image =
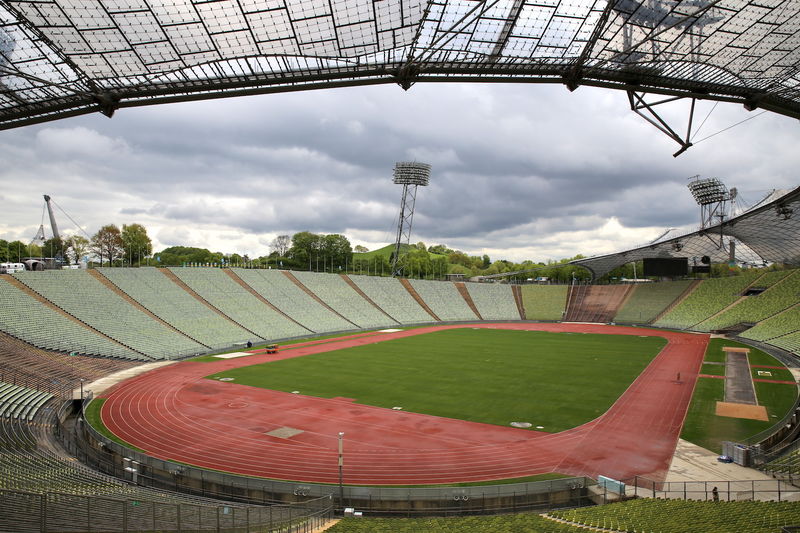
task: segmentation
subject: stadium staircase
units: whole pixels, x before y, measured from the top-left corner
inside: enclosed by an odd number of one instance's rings
[[[96,269],[87,270],[88,274],[98,280],[101,284],[124,300],[139,311],[147,315],[152,319],[180,335],[185,336],[198,343],[206,348],[210,348],[209,346],[201,342],[187,333],[176,328],[171,324],[162,319],[148,309],[117,286]]]
[[[403,286],[420,306],[436,321],[441,321],[438,316],[434,313],[421,297],[411,284],[408,279],[404,278],[399,278],[400,282]]]
[[[570,287],[569,303],[565,319],[566,322],[584,322],[605,323],[612,322],[618,311],[630,295],[634,285],[574,285]]]
[[[358,294],[392,321],[399,323],[401,322],[392,316],[388,313],[380,306],[359,288],[355,282],[351,278],[345,274],[340,274],[340,277]]]
[[[289,271],[282,271],[285,276],[297,286],[311,297],[318,303],[324,307],[329,311],[353,326],[353,329],[358,329],[358,326],[328,305],[311,290],[302,283]]]
[[[522,288],[518,285],[511,285],[512,291],[517,308],[520,315],[520,320],[525,320],[526,318],[522,294]]]
[[[466,287],[464,282],[455,282],[454,284],[458,291],[464,299],[467,304],[473,312],[477,316],[479,320],[484,320],[479,311]]]
[[[223,269],[223,272],[228,275],[231,279],[255,297],[264,304],[283,317],[287,320],[295,324],[301,328],[308,329],[305,326],[289,316],[266,299],[261,294],[248,284],[231,269]]]
[[[232,324],[249,332],[255,334],[237,322],[227,315],[223,313],[190,287],[167,268],[158,268],[159,272],[166,276],[171,282],[175,284],[203,305]]]

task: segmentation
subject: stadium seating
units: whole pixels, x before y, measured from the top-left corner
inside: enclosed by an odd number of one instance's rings
[[[465,286],[472,300],[481,316],[485,320],[519,320],[520,316],[515,301],[511,286],[507,284],[493,283],[466,283]]]
[[[304,336],[311,332],[261,301],[231,278],[222,269],[208,268],[177,268],[173,267],[169,270],[212,305],[239,324],[262,339],[273,340]]]
[[[38,411],[53,395],[47,392],[29,388],[19,385],[2,382],[0,382],[0,418],[16,418],[24,420],[32,420],[35,415]]]
[[[754,285],[768,288],[762,294],[747,296],[728,309],[694,326],[693,329],[701,331],[709,331],[723,329],[744,322],[758,322],[778,313],[797,303],[800,292],[800,272],[794,271],[784,271],[770,272],[758,279]]]
[[[149,359],[142,354],[98,334],[94,331],[81,325],[28,295],[0,277],[0,330],[39,348],[64,352],[71,352],[136,360]]]
[[[763,465],[759,466],[759,469],[766,473],[778,478],[788,478],[791,480],[797,480],[800,475],[800,449],[795,448],[787,453]],[[797,443],[796,441],[792,446],[795,447]]]
[[[25,341],[34,346],[51,350],[134,359],[147,359],[142,355],[101,335],[24,293],[20,289],[0,278],[0,330]]]
[[[354,325],[324,306],[304,291],[279,270],[233,269],[236,275],[282,312],[315,333],[324,333],[355,329]]]
[[[144,488],[95,471],[70,458],[60,456],[37,444],[46,438],[45,433],[51,430],[53,423],[53,412],[57,405],[50,404],[55,408],[48,413],[42,413],[43,409],[31,417],[34,421],[29,421],[27,417],[0,417],[0,489],[23,491],[34,494],[57,493],[61,495],[94,496],[178,503],[198,505],[220,504],[220,502],[173,492]],[[60,528],[55,524],[48,524],[48,531],[87,531],[75,529],[75,523],[80,523],[74,515],[71,523],[62,524]],[[110,526],[102,531],[121,531],[119,517],[108,517]],[[0,530],[9,531],[1,526]]]
[[[614,322],[621,323],[647,324],[656,318],[691,285],[692,280],[683,280],[679,281],[666,281],[634,285],[633,292],[627,301],[614,317]]]
[[[564,320],[576,322],[611,322],[632,288],[632,285],[572,285],[568,297],[567,309]]]
[[[478,319],[459,292],[453,282],[447,282],[410,279],[409,282],[425,303],[442,321],[473,321]]]
[[[25,272],[14,274],[17,279],[67,312],[96,329],[134,350],[156,359],[168,359],[206,352],[207,348],[170,328],[136,308],[84,271],[72,270]]]
[[[151,267],[142,268],[103,268],[98,270],[116,286],[154,314],[188,336],[206,346],[216,349],[225,348],[251,340],[256,340],[252,334],[209,308],[169,279],[158,269]]]
[[[326,533],[578,533],[585,531],[573,526],[552,521],[532,512],[492,516],[484,516],[433,518],[345,518],[332,527],[326,530]]]
[[[522,286],[522,296],[526,319],[533,320],[540,320],[559,321],[563,319],[566,305],[569,286],[565,285],[539,285],[527,284]]]
[[[28,387],[49,392],[64,398],[72,397],[72,391],[79,386],[79,381],[83,379],[89,382],[108,374],[136,366],[141,363],[133,361],[99,357],[89,357],[75,354],[71,355],[38,349],[19,339],[0,333],[0,381],[8,381]]]
[[[636,499],[624,502],[562,511],[551,511],[548,515],[568,522],[558,522],[542,515],[530,513],[490,516],[464,516],[445,518],[346,518],[327,530],[330,533],[526,533],[578,533],[591,528],[602,531],[627,532],[710,533],[775,533],[783,526],[800,524],[800,506],[793,502],[768,502],[756,501],[725,502],[645,499]]]
[[[342,316],[359,327],[366,329],[397,326],[397,322],[392,319],[365,299],[343,280],[340,275],[312,272],[298,271],[292,273],[298,281],[311,291],[326,304]]]
[[[714,315],[740,298],[744,290],[756,280],[761,275],[761,271],[751,270],[736,276],[706,279],[700,284],[682,301],[666,314],[653,323],[657,326],[678,329],[688,329]]]
[[[408,292],[398,279],[391,277],[386,277],[359,275],[349,275],[350,279],[377,305],[398,322],[404,324],[430,323],[435,321],[417,302]]]
[[[793,331],[795,332],[768,340],[769,343],[782,349],[800,356],[800,331]]]
[[[772,343],[772,339],[774,339],[800,330],[800,303],[787,310],[762,321],[755,326],[741,333],[741,337],[757,341],[766,341]]]
[[[550,515],[578,524],[618,531],[667,531],[671,533],[743,533],[771,533],[779,530],[783,526],[800,524],[800,506],[794,502],[737,501],[701,501],[679,500],[636,499],[619,503],[581,508],[565,511],[553,511]]]

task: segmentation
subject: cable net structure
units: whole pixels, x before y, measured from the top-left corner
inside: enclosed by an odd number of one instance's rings
[[[195,99],[366,84],[396,83],[406,89],[421,81],[549,82],[565,84],[570,90],[587,85],[628,90],[633,110],[648,106],[639,95],[647,93],[741,103],[749,109],[760,108],[799,118],[800,0],[396,0],[0,0],[0,128],[9,128],[97,111],[111,116],[117,108]]]
[[[800,267],[800,187],[789,191],[774,191],[755,206],[743,213],[722,222],[696,231],[673,237],[663,237],[656,242],[621,252],[575,260],[570,263],[585,267],[597,278],[624,264],[650,258],[687,258],[690,265],[700,265],[705,255],[707,263],[724,263],[730,261],[732,241],[735,261],[761,266],[772,262]]]

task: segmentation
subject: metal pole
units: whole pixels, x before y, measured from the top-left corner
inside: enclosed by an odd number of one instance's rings
[[[344,432],[338,432],[338,457],[339,479],[339,491],[340,507],[342,508],[342,512],[344,512],[343,484],[343,440]]]

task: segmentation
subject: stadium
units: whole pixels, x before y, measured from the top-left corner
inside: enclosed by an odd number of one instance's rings
[[[800,524],[797,365],[800,348],[800,246],[797,217],[800,189],[777,191],[742,213],[725,210],[736,194],[714,179],[696,179],[689,187],[703,213],[700,230],[662,236],[641,247],[574,260],[597,280],[625,264],[643,262],[643,276],[628,283],[536,284],[535,269],[465,281],[238,267],[125,267],[39,271],[35,264],[0,275],[0,532],[303,531],[581,531],[585,527],[611,531],[789,531]],[[393,2],[380,3],[296,1],[277,7],[267,2],[0,2],[0,128],[9,129],[95,112],[111,117],[117,109],[200,99],[389,83],[408,89],[417,82],[536,82],[618,89],[627,93],[633,109],[678,144],[677,156],[692,147],[691,136],[676,133],[649,97],[734,103],[798,119],[795,21],[800,7],[791,1],[758,6],[737,2]],[[723,479],[710,467],[704,479],[675,479],[675,459],[684,440],[706,451],[697,464],[724,458],[743,468]],[[710,276],[714,265],[744,266],[738,275]],[[408,238],[401,207],[396,253]]]

